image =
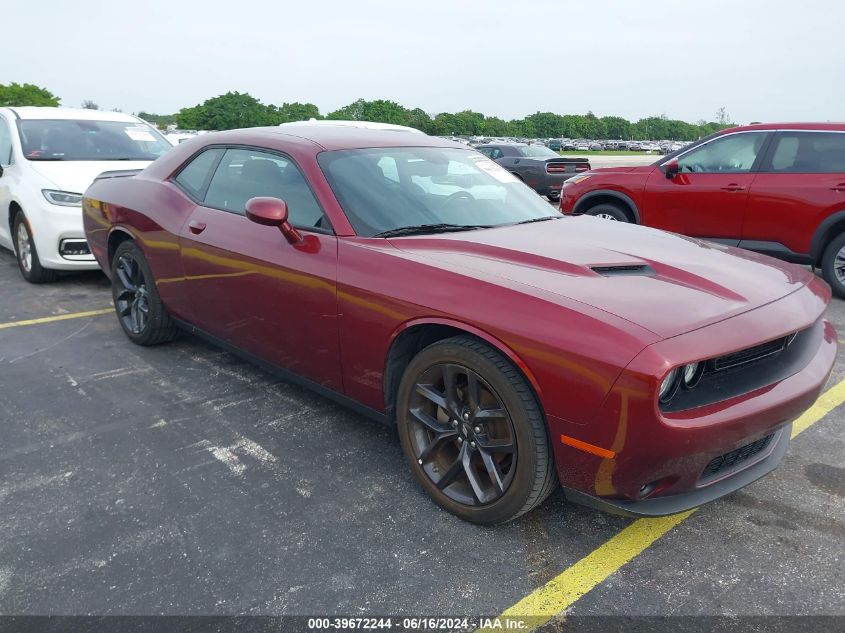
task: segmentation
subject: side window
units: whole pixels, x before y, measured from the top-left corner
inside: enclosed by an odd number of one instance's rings
[[[493,156],[494,151],[496,151],[495,148],[485,147],[483,147],[478,149],[479,152],[483,154],[489,158],[492,158]]]
[[[679,157],[679,165],[682,172],[705,173],[746,173],[750,171],[763,145],[767,133],[763,132],[733,134],[716,139]]]
[[[211,171],[214,165],[224,150],[219,148],[207,150],[198,155],[189,162],[178,174],[174,180],[180,185],[193,197],[200,200],[205,187],[211,175]]]
[[[494,148],[490,156],[490,158],[494,160],[497,159],[501,158],[503,156],[503,152],[498,148]]]
[[[765,171],[776,173],[840,173],[845,172],[845,133],[829,132],[785,132],[778,134],[769,164],[764,167]]]
[[[241,214],[245,213],[246,202],[251,198],[260,196],[275,197],[285,200],[288,206],[289,221],[294,225],[305,228],[327,228],[322,211],[300,171],[290,160],[275,154],[257,150],[227,148],[208,187],[204,203],[208,206]]]
[[[11,163],[12,145],[12,141],[11,132],[8,123],[0,116],[0,165],[6,166]]]

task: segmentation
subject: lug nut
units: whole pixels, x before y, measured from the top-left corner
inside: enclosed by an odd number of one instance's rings
[[[418,460],[418,464],[421,465],[423,464],[423,460],[419,459]]]
[[[452,421],[452,426],[455,427],[457,427],[458,423],[457,419]]]
[[[474,448],[476,447],[476,443],[474,441],[470,443],[471,447]]]
[[[463,414],[463,418],[464,420],[468,420],[469,418],[469,414],[468,412],[464,412]]]
[[[459,443],[463,443],[464,439],[461,437],[459,437],[458,440]]]
[[[474,432],[476,433],[480,433],[481,431],[481,427],[479,426],[475,426],[474,428]]]

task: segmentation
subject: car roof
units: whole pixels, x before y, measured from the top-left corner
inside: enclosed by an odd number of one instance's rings
[[[827,122],[782,122],[780,123],[761,123],[734,127],[724,130],[723,133],[730,132],[753,130],[822,130],[845,131],[845,123]]]
[[[402,125],[378,122],[353,120],[323,120],[311,119],[307,121],[288,122],[280,124],[280,127],[297,126],[331,126],[350,127],[364,129],[394,131],[401,131],[418,134],[424,134],[424,132],[412,127]]]
[[[296,139],[308,141],[326,150],[358,149],[384,147],[434,147],[468,149],[466,145],[448,140],[419,133],[396,130],[387,130],[324,124],[316,125],[306,123],[301,125],[289,125],[269,127],[248,128],[208,134],[201,137],[204,145],[216,143],[236,143],[248,138],[250,143],[260,140],[271,146],[287,139]]]
[[[8,107],[18,118],[25,120],[55,120],[59,119],[70,120],[87,120],[129,122],[138,123],[139,119],[133,115],[117,112],[77,108],[48,107],[22,106],[24,107]]]

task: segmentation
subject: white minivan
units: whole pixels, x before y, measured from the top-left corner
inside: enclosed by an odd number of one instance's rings
[[[121,113],[92,110],[48,107],[0,107],[0,245],[15,252],[22,275],[31,283],[42,283],[54,280],[60,270],[98,269],[98,265],[88,247],[83,229],[81,206],[82,194],[98,175],[105,171],[143,168],[172,147],[157,130],[137,117]]]

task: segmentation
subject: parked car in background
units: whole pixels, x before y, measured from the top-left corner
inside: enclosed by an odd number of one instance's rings
[[[561,185],[567,178],[590,169],[589,161],[585,158],[563,157],[549,148],[539,145],[509,143],[480,145],[476,149],[502,166],[540,194],[554,201],[559,200]]]
[[[547,147],[554,151],[561,151],[562,147],[562,141],[559,139],[553,139],[548,142]]]
[[[41,283],[55,280],[58,271],[96,269],[98,265],[88,247],[83,231],[81,209],[82,194],[100,172],[112,169],[134,169],[144,167],[172,147],[156,129],[137,117],[120,113],[95,110],[45,107],[0,107],[0,245],[15,252],[21,273],[28,282]]]
[[[593,215],[613,220],[633,222],[757,251],[789,261],[817,266],[838,297],[845,298],[845,124],[796,123],[751,125],[722,131],[670,154],[650,166],[597,169],[566,181],[561,199],[562,212]]]
[[[508,521],[536,507],[562,482],[567,499],[623,514],[652,516],[679,512],[733,492],[776,468],[788,449],[792,420],[813,404],[834,365],[838,335],[823,314],[830,297],[828,286],[806,270],[736,249],[722,248],[648,228],[559,215],[502,167],[464,146],[426,135],[325,126],[294,126],[220,132],[183,142],[142,172],[103,173],[84,194],[85,229],[91,248],[111,280],[117,321],[131,342],[148,346],[172,339],[179,325],[395,428],[412,473],[436,503],[465,520],[486,524]],[[481,200],[476,190],[497,192]]]
[[[576,142],[575,147],[574,146],[575,151],[589,151],[590,149],[590,145],[588,142],[582,141],[580,142]]]

